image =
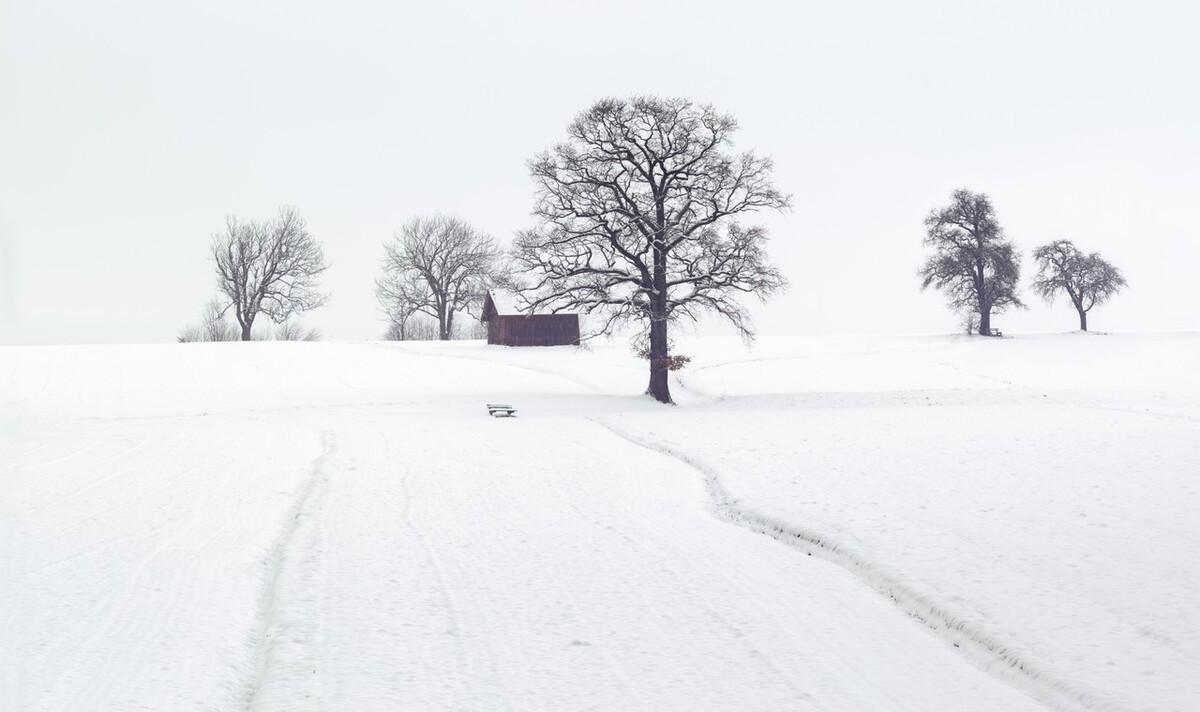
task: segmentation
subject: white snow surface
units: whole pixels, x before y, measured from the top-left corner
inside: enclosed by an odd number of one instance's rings
[[[748,350],[737,341],[691,340],[678,348],[696,359],[673,384],[678,406],[660,406],[641,395],[646,368],[621,345],[514,349],[477,343],[259,343],[0,348],[0,710],[834,710],[843,711],[1196,710],[1200,689],[1200,334],[769,339]],[[518,418],[491,419],[485,402],[512,402]]]

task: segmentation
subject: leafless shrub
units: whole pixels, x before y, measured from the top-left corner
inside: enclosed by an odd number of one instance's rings
[[[272,335],[273,340],[280,341],[306,341],[311,342],[321,340],[321,332],[315,328],[306,328],[296,322],[288,320],[277,326]]]
[[[218,299],[214,298],[205,305],[200,324],[186,327],[176,339],[180,342],[210,342],[233,341],[238,339],[238,331],[224,317],[222,305]]]
[[[962,311],[961,318],[961,324],[967,335],[975,335],[978,331],[979,320],[977,311],[970,309]]]
[[[409,318],[402,324],[395,321],[390,322],[384,338],[388,340],[401,341],[425,341],[438,340],[439,336],[437,324],[429,318],[420,316],[414,316]]]

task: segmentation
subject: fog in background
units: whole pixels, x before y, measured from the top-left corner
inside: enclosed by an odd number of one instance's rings
[[[738,117],[737,146],[774,156],[777,186],[794,196],[793,212],[760,216],[772,231],[771,254],[792,282],[788,293],[755,311],[760,333],[950,332],[959,324],[939,294],[917,289],[924,216],[959,186],[990,194],[1006,232],[1022,251],[1027,285],[1032,247],[1061,237],[1103,254],[1125,272],[1131,286],[1089,317],[1094,331],[1200,328],[1200,220],[1200,98],[1195,4],[1149,2],[665,3],[150,2],[0,0],[0,343],[170,342],[216,291],[208,244],[228,214],[265,220],[282,204],[298,206],[333,264],[322,280],[333,299],[301,320],[335,339],[379,338],[385,327],[372,291],[385,239],[409,217],[437,212],[456,214],[504,241],[531,223],[532,189],[525,161],[565,136],[567,122],[598,98],[642,93],[691,97]],[[1007,331],[1071,331],[1078,319],[1067,301],[1048,308],[1025,289],[1031,310],[997,315],[992,324]]]

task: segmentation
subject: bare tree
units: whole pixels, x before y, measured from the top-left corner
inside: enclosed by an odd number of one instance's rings
[[[604,99],[577,117],[568,128],[568,139],[530,161],[530,171],[538,187],[534,213],[541,225],[518,236],[514,248],[514,272],[527,280],[522,291],[530,306],[555,312],[570,310],[603,315],[591,337],[608,332],[622,322],[635,322],[647,333],[650,377],[647,392],[663,403],[671,402],[668,379],[670,363],[668,323],[680,317],[696,320],[705,311],[729,320],[747,339],[753,336],[751,324],[737,297],[745,293],[763,299],[786,286],[783,276],[768,263],[764,248],[767,237],[764,228],[739,226],[736,217],[762,209],[786,210],[790,200],[771,184],[771,159],[749,153],[732,154],[726,151],[738,126],[732,117],[682,98],[637,97],[630,100]]]
[[[934,248],[934,254],[930,256],[920,271],[923,289],[933,286],[945,292],[952,307],[957,310],[969,310],[978,314],[978,334],[991,335],[990,318],[993,311],[998,312],[1010,306],[1023,307],[1016,293],[1020,270],[1019,257],[1010,242],[1006,240],[987,195],[959,189],[953,192],[951,205],[932,211],[925,221],[927,233],[923,243]]]
[[[439,340],[449,340],[454,333],[455,315],[464,311],[470,311],[480,304],[484,293],[495,276],[500,255],[493,239],[459,219],[452,217],[415,218],[405,224],[385,246],[384,275],[376,283],[377,296],[390,321],[404,334],[405,327],[414,315],[423,314],[437,320]]]
[[[962,319],[961,324],[967,336],[975,335],[978,331],[978,326],[979,316],[976,310],[972,309],[963,309],[960,314]]]
[[[285,322],[291,315],[316,308],[325,303],[328,296],[317,291],[317,278],[327,267],[320,244],[308,231],[305,222],[295,208],[282,208],[274,219],[264,222],[240,222],[232,216],[227,219],[226,230],[214,237],[212,252],[218,275],[218,287],[227,300],[226,309],[231,308],[240,327],[242,341],[251,341],[253,324],[259,314],[264,314],[277,324]]]
[[[200,324],[196,326],[189,326],[176,338],[180,342],[209,342],[234,341],[238,339],[238,331],[224,319],[224,309],[219,299],[213,298],[205,305]]]
[[[1066,293],[1078,313],[1081,331],[1088,331],[1087,314],[1094,306],[1105,302],[1127,284],[1120,271],[1096,253],[1084,254],[1070,240],[1059,240],[1037,248],[1033,254],[1038,267],[1038,274],[1033,283],[1033,290],[1051,304],[1059,292]]]
[[[388,262],[385,258],[385,276],[376,280],[376,296],[389,322],[388,338],[394,340],[407,340],[414,337],[410,336],[410,326],[423,309],[433,309],[431,296],[427,285],[423,278],[414,271],[399,273],[387,271]]]

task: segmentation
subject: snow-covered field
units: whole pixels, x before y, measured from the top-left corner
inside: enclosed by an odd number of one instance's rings
[[[738,343],[710,340],[681,345],[695,360],[674,386],[679,407],[661,407],[640,396],[644,367],[621,347],[509,349],[474,343],[364,344],[280,343],[0,348],[0,710],[913,710],[1195,710],[1200,698],[1200,334],[1026,336],[999,340],[960,337],[768,339],[749,352]],[[498,399],[521,409],[516,419],[490,419],[482,404]]]

